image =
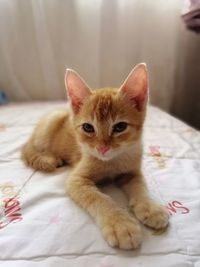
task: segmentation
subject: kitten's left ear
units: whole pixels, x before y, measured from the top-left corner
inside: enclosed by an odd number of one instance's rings
[[[66,70],[65,79],[65,85],[69,99],[70,99],[72,107],[75,113],[79,113],[78,112],[86,99],[91,93],[91,92],[88,85],[86,83],[74,70],[68,69]]]
[[[148,96],[148,73],[147,68],[145,63],[141,63],[135,66],[135,67],[130,73],[125,81],[122,85],[119,90],[127,96],[127,97],[134,106],[140,111],[144,108],[147,102]]]

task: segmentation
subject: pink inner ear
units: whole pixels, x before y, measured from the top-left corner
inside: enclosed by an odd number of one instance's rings
[[[77,112],[81,109],[80,108],[87,96],[89,96],[91,92],[88,86],[85,82],[75,71],[71,70],[68,69],[65,76],[65,84],[68,95],[71,101],[72,107],[75,112]]]
[[[142,64],[137,65],[131,72],[121,87],[120,90],[125,93],[133,105],[140,111],[142,110],[146,103],[147,98],[148,94],[148,75],[146,65],[142,63]]]
[[[80,108],[83,102],[81,102],[79,98],[77,98],[75,94],[74,96],[72,91],[71,94],[69,91],[69,97],[71,100],[72,107],[73,107],[75,111],[78,111]]]

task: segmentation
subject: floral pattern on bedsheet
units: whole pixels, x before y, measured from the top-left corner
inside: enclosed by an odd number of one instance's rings
[[[7,182],[3,184],[0,184],[0,229],[4,228],[10,224],[19,222],[23,219],[21,211],[20,196],[19,194],[18,196],[18,192],[16,189],[16,185],[11,182]]]

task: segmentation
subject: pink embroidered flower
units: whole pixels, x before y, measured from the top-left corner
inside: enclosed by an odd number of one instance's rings
[[[62,219],[58,216],[60,215],[57,215],[50,217],[49,221],[51,225],[52,224],[59,224],[61,220]]]

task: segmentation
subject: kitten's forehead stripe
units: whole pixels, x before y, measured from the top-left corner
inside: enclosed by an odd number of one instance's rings
[[[110,96],[103,96],[98,99],[98,102],[96,107],[96,111],[97,115],[100,120],[103,120],[107,118],[112,109],[112,101]]]
[[[94,107],[94,110],[93,110],[97,118],[97,120],[101,121],[106,120],[111,117],[111,118],[115,117],[117,112],[116,113],[115,106],[113,104],[113,100],[111,95],[102,96],[97,96]]]

